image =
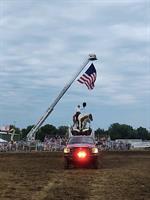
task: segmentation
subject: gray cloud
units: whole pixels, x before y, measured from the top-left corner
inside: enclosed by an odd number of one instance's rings
[[[95,64],[98,74],[95,90],[90,93],[85,88],[85,86],[74,83],[69,92],[70,96],[62,101],[62,103],[75,103],[79,100],[81,103],[85,96],[87,100],[95,102],[95,105],[114,106],[119,105],[124,106],[134,106],[140,104],[144,104],[146,99],[150,99],[149,50],[149,25],[147,1],[83,1],[79,4],[74,1],[63,1],[58,4],[57,2],[50,3],[47,1],[38,2],[32,1],[22,1],[14,0],[12,1],[1,2],[2,13],[0,17],[0,39],[2,42],[0,49],[0,90],[1,94],[0,99],[0,105],[5,111],[11,102],[13,106],[17,103],[20,108],[23,105],[33,106],[41,104],[45,105],[49,100],[54,98],[64,85],[74,74],[82,63],[85,57],[91,52],[95,52],[99,59]]]

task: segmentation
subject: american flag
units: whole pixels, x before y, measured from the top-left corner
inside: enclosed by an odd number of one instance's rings
[[[85,84],[89,90],[92,90],[94,88],[94,84],[96,80],[96,76],[97,76],[95,67],[94,67],[93,63],[92,63],[85,73],[76,81],[80,82],[81,84]]]

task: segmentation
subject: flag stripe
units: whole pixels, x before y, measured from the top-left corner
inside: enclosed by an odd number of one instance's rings
[[[92,63],[85,73],[78,79],[78,82],[82,83],[80,84],[85,84],[89,90],[92,90],[94,87],[95,86],[94,83],[96,81],[97,73],[96,75],[96,70],[93,64],[94,63]]]

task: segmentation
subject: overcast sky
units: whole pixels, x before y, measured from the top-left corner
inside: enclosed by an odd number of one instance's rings
[[[72,123],[72,118],[76,105],[87,102],[87,112],[92,113],[94,120],[93,125],[95,129],[99,127],[106,129],[113,123],[117,123],[132,125],[135,129],[141,126],[150,129],[150,51],[149,47],[150,37],[150,30],[149,26],[150,18],[150,0],[84,0],[79,1],[71,0],[52,1],[46,0],[0,0],[0,125],[13,124],[21,128],[36,123],[66,84],[73,77],[90,53],[95,53],[98,59],[94,64],[97,71],[97,78],[94,89],[90,91],[83,85],[75,81],[71,87],[63,97],[45,123],[50,123],[57,127],[61,125],[68,125]]]

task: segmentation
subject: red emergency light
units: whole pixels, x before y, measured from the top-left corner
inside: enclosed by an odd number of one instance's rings
[[[85,158],[87,155],[88,154],[84,151],[79,151],[77,154],[78,158]]]
[[[77,161],[82,162],[87,162],[89,159],[89,153],[88,149],[84,148],[78,148],[80,149],[76,149],[76,151],[74,153],[74,157]]]

